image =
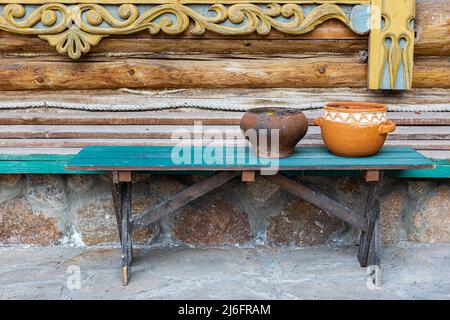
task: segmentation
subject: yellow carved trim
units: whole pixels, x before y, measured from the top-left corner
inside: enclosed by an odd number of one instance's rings
[[[414,47],[414,31],[411,24],[415,16],[415,0],[372,0],[372,14],[370,38],[369,73],[369,89],[411,89],[412,85],[412,78]]]
[[[51,46],[55,47],[57,51],[61,54],[67,54],[70,58],[74,59],[78,59],[84,53],[89,52],[91,46],[98,44],[101,39],[106,36],[87,33],[75,27],[72,27],[66,31],[62,33],[51,35],[38,35],[42,39],[48,41]]]
[[[226,6],[218,3],[209,6],[208,12],[214,15],[201,13],[186,5],[174,2],[155,5],[141,12],[136,4],[124,4],[116,6],[117,17],[109,11],[112,9],[99,4],[92,4],[82,3],[74,5],[68,5],[61,3],[51,3],[43,4],[33,10],[31,14],[26,14],[26,7],[21,4],[6,4],[0,17],[0,29],[21,34],[36,35],[54,45],[59,53],[67,54],[72,58],[79,58],[81,53],[87,53],[91,45],[95,45],[103,36],[129,34],[148,29],[151,34],[162,32],[171,35],[179,34],[189,29],[192,34],[201,35],[207,30],[225,35],[243,35],[255,32],[261,35],[267,35],[272,29],[291,34],[301,34],[309,32],[328,19],[338,19],[350,27],[350,19],[340,6],[329,1],[315,7],[306,15],[301,5],[293,3],[270,3],[262,6],[255,4],[242,2]],[[289,19],[281,21],[274,18],[282,16]],[[35,27],[40,22],[44,27]],[[233,24],[224,24],[227,20]]]

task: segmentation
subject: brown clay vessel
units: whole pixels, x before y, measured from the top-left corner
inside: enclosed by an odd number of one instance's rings
[[[283,158],[288,157],[294,153],[295,145],[306,135],[308,128],[308,120],[301,111],[291,108],[256,108],[248,110],[241,120],[240,126],[242,131],[254,148],[257,155],[261,157],[272,158]],[[278,141],[274,138],[277,132],[278,129]]]
[[[315,124],[320,126],[324,143],[328,150],[337,155],[351,157],[362,157],[374,155],[381,149],[386,139],[388,133],[393,132],[396,128],[395,124],[387,119],[387,106],[383,104],[360,102],[335,102],[326,104],[324,109],[324,113],[322,117],[315,119]]]

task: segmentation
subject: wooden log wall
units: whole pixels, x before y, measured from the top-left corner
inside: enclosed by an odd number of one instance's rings
[[[106,38],[86,56],[75,62],[64,56],[60,56],[48,43],[35,37],[0,32],[0,90],[54,90],[140,88],[156,89],[165,88],[282,88],[336,87],[367,88],[367,63],[364,52],[368,46],[367,37],[354,34],[338,21],[329,21],[309,34],[294,36],[273,32],[267,37],[255,35],[236,37],[226,37],[210,33],[198,38],[190,34],[173,37],[150,35],[146,32],[127,36]],[[417,0],[416,42],[413,84],[414,88],[450,88],[450,6],[447,0]]]

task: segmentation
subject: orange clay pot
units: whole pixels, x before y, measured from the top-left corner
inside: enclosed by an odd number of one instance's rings
[[[337,102],[325,104],[324,115],[320,118],[315,119],[315,124],[321,126],[322,138],[328,150],[339,156],[354,157],[364,157],[376,154],[382,147],[387,137],[387,133],[395,131],[396,125],[387,119],[387,106],[383,104],[359,102]]]

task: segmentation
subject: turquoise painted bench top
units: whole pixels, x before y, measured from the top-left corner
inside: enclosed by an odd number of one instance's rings
[[[0,174],[91,174],[104,173],[107,171],[101,170],[72,170],[66,169],[66,165],[71,164],[76,155],[72,154],[47,154],[43,153],[37,154],[31,154],[23,153],[19,154],[3,153],[0,152]],[[450,178],[450,161],[446,160],[432,160],[436,168],[426,169],[387,170],[385,175],[404,178]],[[296,174],[320,176],[360,176],[360,170],[325,170],[300,171],[292,172],[292,174]],[[180,171],[161,171],[161,173],[175,173]],[[187,169],[184,173],[191,173]]]
[[[181,171],[192,170],[196,171],[237,170],[256,170],[273,166],[278,166],[280,170],[389,170],[433,168],[434,163],[410,147],[387,147],[381,150],[378,154],[371,157],[359,158],[338,157],[332,154],[324,147],[297,147],[293,156],[282,159],[269,159],[256,157],[252,149],[248,147],[182,147],[162,146],[91,146],[83,149],[67,164],[66,169],[82,170],[121,171]]]

